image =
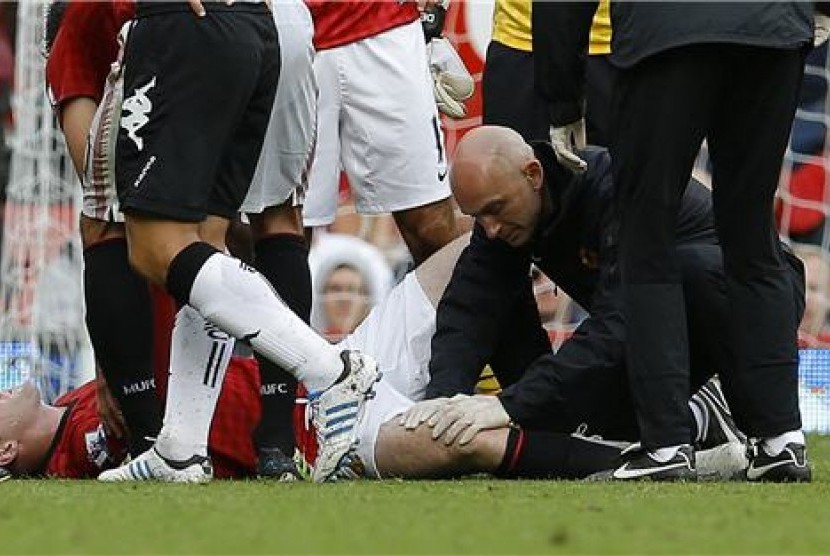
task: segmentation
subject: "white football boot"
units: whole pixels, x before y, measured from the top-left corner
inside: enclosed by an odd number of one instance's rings
[[[98,476],[98,480],[104,482],[121,482],[154,481],[186,483],[209,483],[213,477],[213,466],[209,457],[201,456],[194,456],[185,461],[179,462],[165,459],[152,447],[127,463],[117,468],[105,471]]]
[[[364,415],[367,400],[374,396],[374,385],[381,377],[377,364],[371,357],[356,351],[343,351],[340,355],[344,363],[344,371],[338,381],[325,390],[309,394],[312,424],[316,432],[318,447],[318,454],[312,474],[312,481],[317,482],[325,482],[334,479],[344,457],[357,443],[358,424]]]

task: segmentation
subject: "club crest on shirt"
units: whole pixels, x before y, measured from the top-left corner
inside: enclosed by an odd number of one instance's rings
[[[85,434],[85,441],[88,460],[100,468],[103,468],[106,463],[111,457],[108,451],[106,434],[103,425],[99,424],[96,430],[89,432]]]

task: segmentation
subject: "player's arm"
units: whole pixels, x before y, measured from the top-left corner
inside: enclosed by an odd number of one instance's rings
[[[499,398],[512,421],[520,425],[529,426],[569,415],[563,400],[562,383],[578,383],[594,388],[613,387],[612,380],[622,371],[625,358],[625,330],[621,313],[610,298],[600,303],[599,313],[586,318],[557,352],[544,355],[532,363],[518,382],[504,389]],[[587,388],[582,393],[590,392]]]
[[[84,169],[87,139],[97,106],[95,99],[84,97],[75,97],[62,103],[60,110],[62,127],[69,153],[77,173],[82,176]]]
[[[472,392],[481,370],[494,354],[503,327],[510,325],[509,316],[513,301],[522,289],[531,287],[528,275],[530,260],[529,251],[516,249],[499,240],[489,240],[480,226],[476,225],[469,245],[460,256],[446,290],[437,308],[436,329],[432,342],[432,355],[429,366],[431,380],[425,396],[432,398]]]
[[[118,404],[113,395],[104,376],[96,365],[96,375],[95,379],[96,387],[96,396],[98,416],[109,438],[123,440],[127,438],[127,424]]]

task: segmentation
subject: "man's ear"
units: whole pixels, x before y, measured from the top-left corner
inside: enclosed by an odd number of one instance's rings
[[[540,162],[536,159],[532,159],[526,163],[523,169],[523,172],[535,191],[541,190],[543,179],[543,170]]]
[[[0,446],[0,466],[7,467],[11,465],[15,461],[18,456],[19,450],[19,442],[15,440],[9,440],[3,442]]]

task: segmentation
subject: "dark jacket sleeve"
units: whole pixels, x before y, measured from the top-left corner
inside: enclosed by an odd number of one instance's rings
[[[531,288],[529,277],[530,250],[516,249],[501,241],[488,239],[482,228],[476,224],[469,245],[460,256],[450,281],[437,309],[435,333],[432,340],[432,354],[429,367],[431,378],[426,394],[427,398],[450,396],[460,393],[471,393],[483,368],[495,351],[501,327],[505,326],[513,299],[520,296],[521,288]]]
[[[508,414],[515,423],[525,426],[544,426],[546,422],[568,423],[576,412],[589,411],[580,400],[584,399],[584,403],[591,403],[604,397],[589,395],[590,389],[602,389],[614,384],[624,370],[625,346],[625,329],[621,313],[616,306],[616,293],[611,291],[595,301],[595,311],[580,324],[571,338],[564,342],[558,352],[545,354],[534,361],[526,371],[520,381],[504,389],[499,398]]]
[[[533,0],[532,5],[532,34],[536,91],[548,102],[551,122],[555,126],[561,126],[575,121],[582,117],[584,112],[585,60],[587,54],[592,20],[598,6],[599,1],[577,2],[564,2],[545,0]]]

